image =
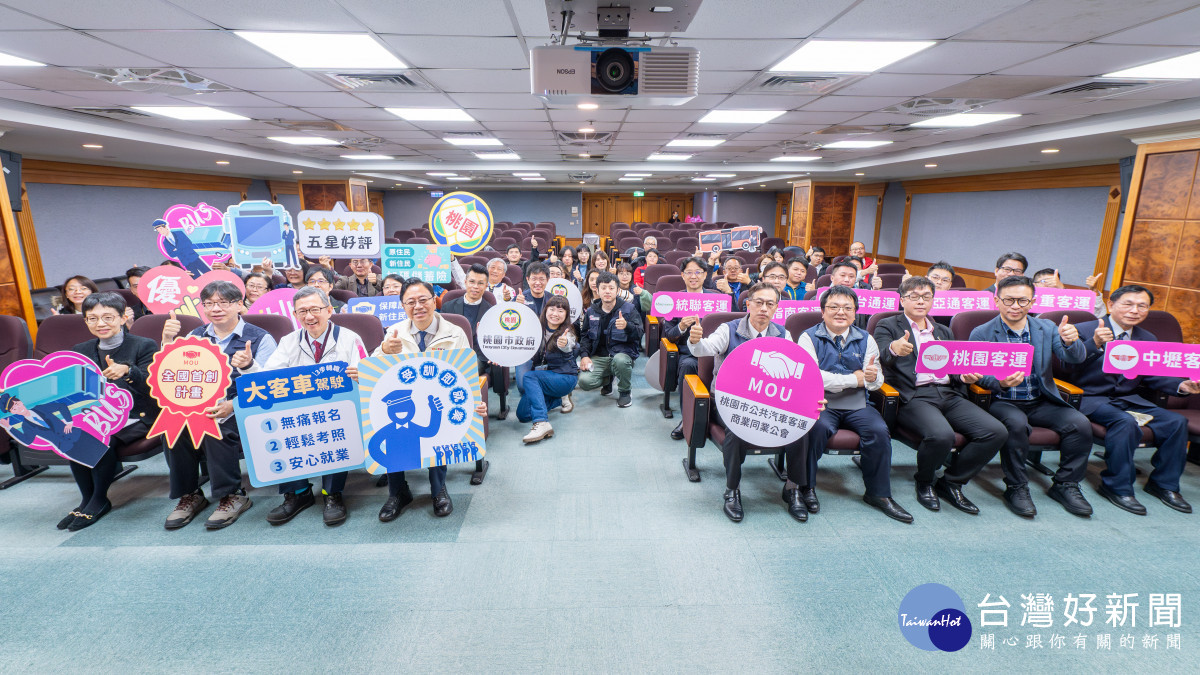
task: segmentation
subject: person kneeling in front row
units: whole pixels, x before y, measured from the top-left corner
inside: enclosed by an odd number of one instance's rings
[[[570,306],[565,297],[551,295],[543,308],[541,319],[543,330],[543,345],[532,359],[533,369],[525,375],[525,388],[516,411],[519,422],[533,422],[532,430],[522,439],[525,444],[536,442],[554,435],[554,430],[548,420],[548,411],[567,401],[577,382],[579,370],[576,360],[579,348],[575,330],[569,319]]]
[[[618,380],[618,407],[625,408],[632,404],[631,396],[633,364],[641,348],[640,343],[643,331],[639,314],[631,303],[619,303],[617,298],[619,283],[615,275],[602,271],[596,280],[599,296],[586,311],[581,338],[580,369],[588,371],[579,377],[579,387],[585,391],[601,388],[601,396],[611,392],[611,377]]]

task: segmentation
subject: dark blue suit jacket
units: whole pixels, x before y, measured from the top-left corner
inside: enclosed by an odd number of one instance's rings
[[[186,234],[181,230],[170,230],[171,238],[164,238],[164,248],[169,255],[175,258],[185,267],[193,263],[200,261],[199,255],[195,252],[194,245]]]
[[[1069,346],[1065,345],[1059,335],[1057,326],[1051,321],[1030,316],[1027,318],[1030,334],[1030,343],[1034,348],[1032,371],[1039,375],[1041,384],[1041,393],[1049,402],[1063,406],[1070,405],[1062,399],[1053,380],[1052,357],[1056,357],[1065,364],[1078,364],[1086,358],[1086,351],[1082,337]],[[970,335],[971,341],[1008,342],[1006,328],[1001,317],[997,316],[990,321],[975,328]],[[993,376],[985,376],[976,384],[994,392],[999,392],[1003,390],[997,378]]]
[[[72,414],[68,406],[57,402],[50,402],[32,407],[33,412],[49,426],[43,426],[22,418],[19,425],[9,429],[8,433],[19,443],[29,446],[40,438],[52,444],[63,454],[89,466],[93,466],[108,449],[106,445],[78,427],[72,429],[69,433],[65,431],[65,423],[72,420]]]
[[[1103,371],[1105,349],[1097,347],[1094,341],[1095,331],[1102,325],[1112,330],[1115,337],[1120,333],[1108,317],[1076,326],[1085,345],[1087,356],[1083,362],[1073,367],[1072,383],[1084,390],[1080,410],[1085,414],[1090,414],[1103,405],[1115,399],[1120,399],[1137,406],[1152,406],[1155,404],[1136,393],[1139,388],[1145,386],[1178,396],[1178,388],[1185,379],[1156,376],[1141,376],[1130,379],[1120,374],[1110,374]],[[1130,332],[1130,339],[1137,341],[1157,341],[1156,335],[1136,325]]]

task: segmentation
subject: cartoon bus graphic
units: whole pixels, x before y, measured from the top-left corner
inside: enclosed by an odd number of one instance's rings
[[[284,234],[285,225],[291,228],[292,218],[283,206],[260,200],[243,202],[229,207],[225,213],[224,228],[230,239],[229,244],[233,263],[243,268],[249,268],[262,262],[263,258],[269,258],[279,269],[286,265]]]
[[[56,402],[67,405],[75,415],[81,410],[95,404],[103,398],[104,386],[103,378],[97,371],[81,365],[73,365],[51,371],[22,383],[8,387],[4,392],[19,399],[28,409],[49,402]],[[15,417],[14,422],[24,419],[9,414],[8,417]]]
[[[702,253],[710,253],[715,250],[734,250],[739,249],[747,251],[757,250],[760,245],[760,228],[756,226],[742,226],[736,228],[699,232],[699,247]]]

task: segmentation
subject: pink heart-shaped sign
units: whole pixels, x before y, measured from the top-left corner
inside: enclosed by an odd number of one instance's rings
[[[244,294],[244,284],[238,276],[228,271],[211,271],[194,280],[190,276],[186,271],[169,265],[163,265],[152,269],[142,277],[138,290],[138,296],[147,309],[156,314],[166,314],[173,310],[185,315],[195,316],[203,320],[207,320],[200,304],[200,293],[207,284],[217,280],[232,282]]]
[[[230,256],[228,248],[220,244],[223,233],[224,216],[223,211],[202,202],[194,206],[179,203],[167,209],[162,216],[171,230],[179,230],[186,234],[200,253],[201,260],[211,266],[213,262],[222,261]],[[174,259],[166,250],[164,238],[160,236],[158,240],[159,249],[165,257]]]
[[[293,299],[297,290],[293,288],[284,288],[270,291],[251,304],[247,311],[248,315],[273,314],[283,316],[290,320],[295,330],[299,330],[300,325],[294,314],[294,306]]]

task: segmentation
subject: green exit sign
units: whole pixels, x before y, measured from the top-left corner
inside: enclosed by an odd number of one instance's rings
[[[634,197],[644,197],[644,191],[634,191],[633,194]]]

